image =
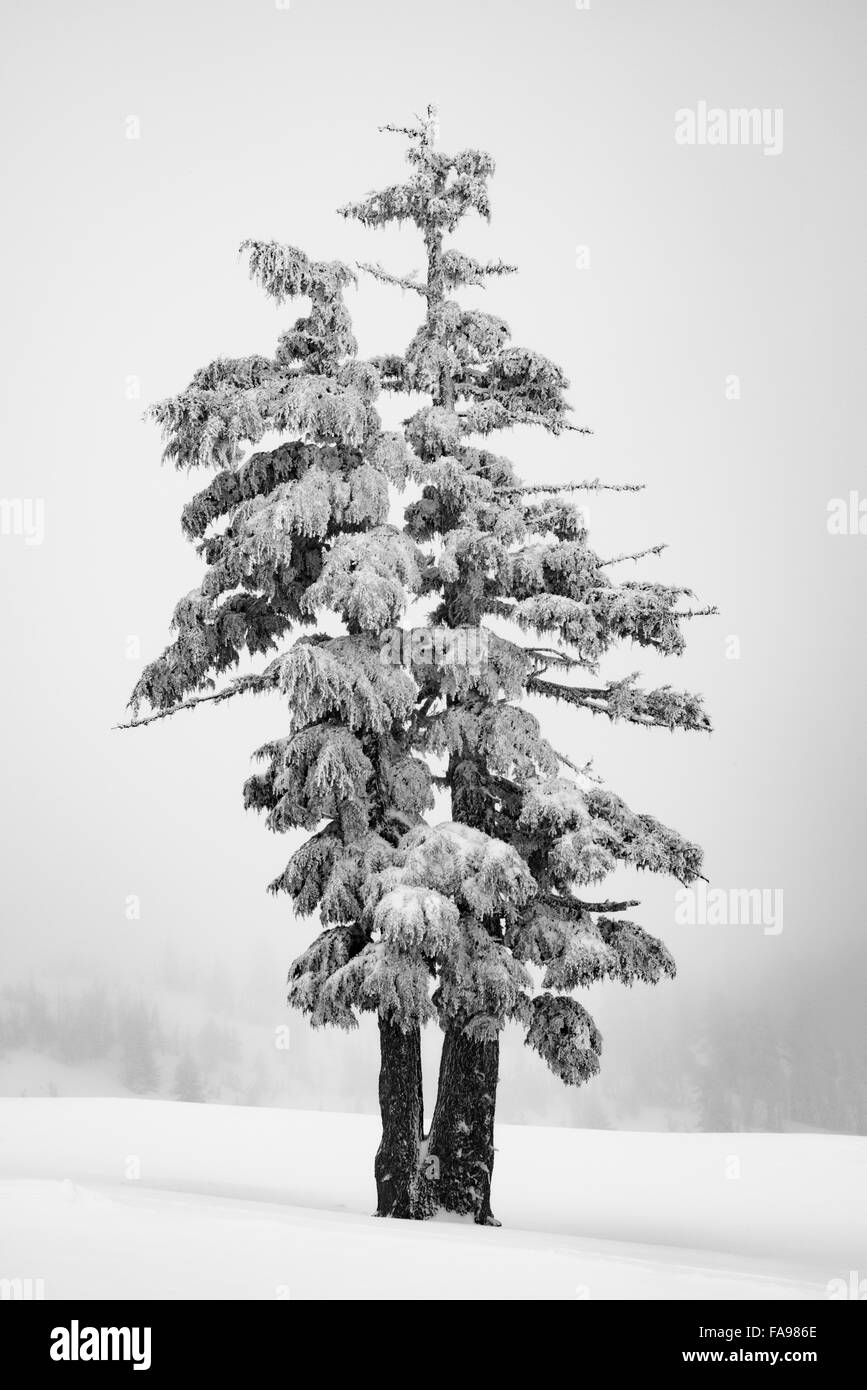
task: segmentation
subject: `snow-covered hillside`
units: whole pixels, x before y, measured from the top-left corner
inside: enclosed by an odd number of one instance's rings
[[[413,1298],[825,1298],[829,1281],[867,1267],[867,1138],[815,1135],[657,1134],[500,1126],[493,1206],[504,1228],[486,1230],[456,1220],[419,1224],[375,1220],[371,1161],[378,1141],[378,1122],[367,1116],[109,1099],[0,1100],[0,1278],[44,1279],[45,1298]]]

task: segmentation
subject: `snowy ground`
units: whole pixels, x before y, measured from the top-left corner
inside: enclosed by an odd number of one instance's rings
[[[828,1281],[867,1269],[867,1139],[824,1135],[654,1134],[500,1126],[493,1206],[504,1228],[483,1230],[461,1221],[406,1223],[373,1219],[372,1158],[379,1138],[376,1120],[366,1116],[110,1099],[0,1099],[0,1278],[44,1279],[45,1298],[594,1298],[826,1298]]]

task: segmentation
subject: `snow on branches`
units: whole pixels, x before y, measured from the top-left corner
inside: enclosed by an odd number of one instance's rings
[[[700,848],[584,774],[546,740],[540,723],[521,703],[529,695],[556,699],[615,721],[679,730],[709,730],[700,697],[665,686],[642,691],[635,675],[591,686],[568,683],[574,670],[589,671],[625,640],[667,656],[683,651],[686,588],[642,578],[618,582],[608,571],[617,560],[657,557],[662,545],[604,561],[590,545],[586,516],[565,494],[587,488],[632,493],[637,484],[523,482],[510,460],[478,443],[495,431],[529,423],[553,434],[589,432],[571,422],[566,374],[541,352],[514,344],[504,319],[465,304],[460,296],[516,269],[502,260],[479,261],[444,242],[469,213],[489,219],[492,156],[472,148],[450,155],[436,148],[436,115],[431,109],[412,127],[386,127],[408,139],[408,177],[339,210],[369,228],[408,222],[420,233],[425,273],[393,274],[378,264],[363,266],[381,285],[416,292],[422,319],[405,350],[360,362],[344,295],[356,273],[339,261],[314,261],[297,248],[270,241],[245,241],[251,279],[277,304],[304,298],[307,309],[281,332],[272,357],[220,358],[194,374],[186,391],[153,407],[167,458],[181,468],[212,467],[216,474],[184,507],[181,526],[204,560],[203,580],[174,610],[172,644],[142,672],[130,705],[155,711],[140,722],[249,691],[269,692],[287,708],[284,726],[256,755],[260,765],[243,787],[245,806],[263,812],[270,830],[310,832],[269,888],[288,897],[298,915],[318,915],[324,930],[290,967],[289,1000],[315,1023],[352,1027],[365,1010],[408,1031],[434,1018],[469,1043],[488,1046],[511,1019],[561,1080],[578,1085],[597,1072],[602,1038],[573,992],[601,980],[655,983],[675,970],[665,945],[619,913],[631,904],[587,903],[581,893],[622,865],[691,881],[701,872]],[[393,635],[416,600],[428,606],[424,622],[484,634],[484,662],[439,661],[435,642],[396,644],[410,655],[392,662]],[[401,432],[385,432],[376,406],[384,389],[413,397]],[[249,656],[277,651],[263,671],[217,688],[217,678]],[[451,795],[451,822],[429,826],[434,783]],[[393,490],[419,485],[399,524],[392,519]],[[510,637],[487,630],[486,618],[510,625]]]
[[[570,998],[545,993],[529,1002],[523,1015],[527,1024],[526,1043],[540,1054],[554,1074],[566,1084],[579,1085],[589,1080],[599,1072],[602,1038],[591,1017],[580,1003]]]
[[[601,1039],[581,1006],[567,995],[602,978],[653,983],[674,971],[664,946],[634,923],[590,910],[575,894],[623,864],[691,881],[700,872],[701,850],[649,815],[635,813],[614,793],[585,777],[579,785],[557,775],[563,761],[519,702],[528,693],[563,700],[614,720],[689,731],[710,727],[699,697],[667,687],[641,691],[634,676],[592,687],[546,678],[550,668],[593,671],[611,649],[627,640],[665,655],[679,655],[689,589],[646,579],[616,581],[591,547],[584,513],[561,494],[581,488],[636,489],[599,480],[558,488],[522,484],[511,462],[473,444],[473,436],[527,423],[555,433],[577,429],[569,421],[568,382],[558,366],[534,350],[511,344],[508,326],[496,315],[465,306],[456,295],[512,268],[499,261],[483,264],[443,243],[470,210],[487,217],[493,161],[476,151],[450,157],[436,149],[435,111],[412,127],[393,127],[409,140],[407,179],[340,210],[370,227],[412,221],[423,237],[427,275],[394,276],[378,265],[373,272],[381,283],[417,291],[425,304],[422,321],[403,354],[392,353],[377,362],[386,389],[427,398],[403,424],[422,494],[406,510],[406,530],[419,548],[420,594],[434,603],[430,622],[478,628],[487,616],[508,622],[532,641],[515,642],[487,633],[489,662],[458,672],[452,664],[410,660],[408,670],[419,686],[412,745],[425,757],[439,757],[456,820],[518,854],[535,891],[507,918],[471,913],[462,932],[445,903],[459,907],[461,886],[453,880],[438,909],[431,894],[442,890],[431,873],[419,870],[408,898],[403,862],[386,914],[390,941],[403,915],[420,952],[432,951],[441,1013],[459,1020],[467,1035],[493,1039],[507,1017],[521,1018],[528,1041],[566,1082],[584,1081],[597,1070]],[[543,989],[556,991],[532,999],[526,968],[542,970]],[[617,559],[658,556],[662,546]]]

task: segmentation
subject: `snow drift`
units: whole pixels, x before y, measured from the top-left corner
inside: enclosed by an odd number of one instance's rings
[[[867,1268],[867,1139],[843,1135],[655,1134],[500,1126],[493,1203],[503,1229],[480,1228],[456,1219],[418,1223],[376,1220],[372,1162],[379,1135],[377,1120],[367,1116],[110,1099],[0,1100],[0,1278],[43,1280],[46,1298],[475,1298],[628,1299],[827,1298],[829,1282]]]

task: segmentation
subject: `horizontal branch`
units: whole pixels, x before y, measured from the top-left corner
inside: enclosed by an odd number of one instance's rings
[[[608,559],[599,561],[599,566],[601,567],[631,560],[636,561],[650,555],[659,555],[664,549],[668,548],[667,543],[661,543],[645,549],[635,552],[621,554]]]
[[[424,132],[418,128],[396,125],[388,123],[377,127],[378,133],[395,133],[410,138],[419,138]]]
[[[579,660],[557,649],[541,646],[533,646],[527,647],[512,643],[511,645],[515,650],[535,656],[544,661],[546,665],[554,664],[570,668],[584,665]]]
[[[634,676],[607,686],[594,688],[571,686],[532,675],[526,682],[527,693],[558,699],[597,714],[603,714],[614,722],[620,719],[633,724],[648,727],[710,732],[712,728],[710,720],[701,707],[700,697],[679,693],[666,686],[647,692],[633,686]]]
[[[413,275],[405,276],[396,276],[387,271],[378,264],[362,263],[357,263],[358,269],[369,274],[375,279],[383,283],[399,287],[407,290],[411,290],[425,297],[428,293],[427,286],[415,279]]]
[[[628,483],[621,484],[611,483],[604,483],[597,477],[596,479],[573,483],[537,484],[520,486],[517,491],[528,494],[579,491],[599,491],[603,490],[636,492],[644,489],[646,484]]]
[[[114,726],[113,729],[122,730],[144,726],[185,711],[191,710],[201,704],[210,702],[220,703],[241,694],[252,692],[259,693],[275,689],[274,680],[265,672],[261,675],[240,677],[222,690],[206,695],[190,697],[166,709],[155,711],[148,715]]]
[[[621,912],[640,905],[640,900],[589,902],[573,898],[565,898],[552,894],[542,894],[536,901],[568,913],[582,914],[586,912],[613,913]]]
[[[424,117],[413,113],[418,124],[414,127],[397,125],[392,123],[387,123],[377,128],[379,133],[395,133],[411,139],[421,139],[428,142],[435,128],[437,117],[437,109],[436,105],[428,103]]]

